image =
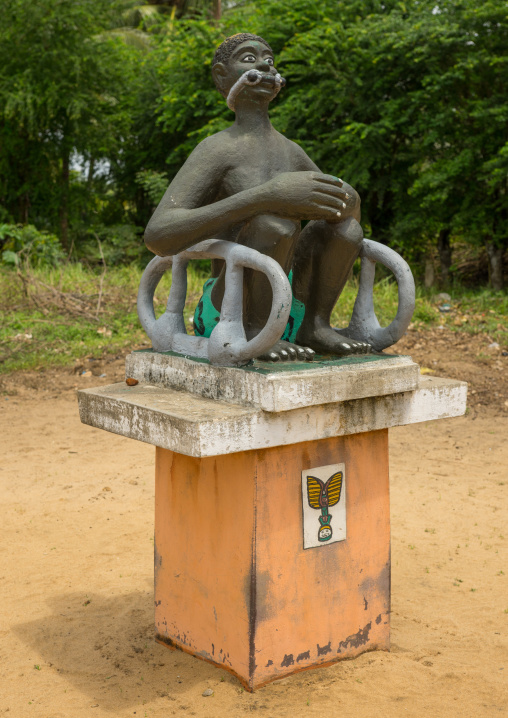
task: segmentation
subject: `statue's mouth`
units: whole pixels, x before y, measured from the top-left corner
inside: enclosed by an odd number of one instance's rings
[[[252,69],[243,74],[234,84],[230,90],[226,100],[229,108],[234,111],[236,98],[239,93],[244,87],[249,86],[253,87],[260,84],[273,86],[275,92],[274,97],[286,83],[279,73],[273,74],[262,73],[258,70]]]
[[[255,70],[252,70],[247,73],[248,84],[267,84],[273,86],[280,84],[281,88],[285,86],[286,82],[284,78],[277,74],[265,73],[261,73]]]
[[[275,83],[275,75],[267,74],[263,74],[260,82],[272,85],[276,84]]]

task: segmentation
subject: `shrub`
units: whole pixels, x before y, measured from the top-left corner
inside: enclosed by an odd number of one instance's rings
[[[37,229],[32,225],[0,224],[0,247],[2,251],[0,263],[9,266],[17,266],[24,260],[33,266],[44,267],[56,266],[64,260],[65,256],[57,236]]]

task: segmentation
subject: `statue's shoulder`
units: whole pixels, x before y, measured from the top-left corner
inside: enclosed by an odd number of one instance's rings
[[[313,170],[317,169],[316,166],[312,160],[301,146],[292,140],[288,140],[289,144],[290,142],[292,156],[294,160],[298,165],[298,169],[305,170]]]
[[[217,151],[226,145],[230,145],[236,141],[231,131],[231,127],[229,127],[205,138],[199,142],[194,151],[198,150],[201,151]]]
[[[210,160],[215,158],[217,159],[224,158],[224,152],[230,149],[235,143],[235,140],[229,131],[230,127],[205,138],[196,145],[190,156],[194,159],[206,159]]]
[[[286,137],[280,133],[277,133],[280,137],[284,144],[285,149],[291,158],[291,162],[295,165],[295,169],[300,170],[312,170],[316,169],[316,166],[308,156],[305,151],[300,145]]]

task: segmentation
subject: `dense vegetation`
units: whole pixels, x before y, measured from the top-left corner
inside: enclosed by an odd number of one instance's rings
[[[80,263],[70,263],[57,267],[25,268],[15,271],[0,266],[0,373],[23,369],[41,369],[53,366],[67,366],[81,372],[84,357],[98,359],[123,355],[134,347],[149,346],[147,337],[139,323],[136,310],[136,296],[142,269],[135,265],[104,268],[99,275]],[[490,289],[466,290],[462,287],[450,289],[451,299],[443,313],[443,301],[440,295],[418,286],[415,311],[410,330],[439,333],[459,332],[465,335],[482,335],[484,352],[476,358],[481,361],[494,350],[486,347],[508,347],[508,329],[504,320],[508,312],[508,295],[504,292],[494,292]],[[375,309],[381,324],[388,324],[396,313],[398,301],[396,285],[387,277],[377,282],[375,294]],[[354,277],[347,285],[332,315],[334,327],[348,326],[358,289],[358,277]],[[186,315],[187,331],[192,332],[191,320],[206,276],[198,267],[192,267],[189,273]],[[157,289],[154,302],[156,313],[162,313],[166,305],[171,278],[166,273]]]
[[[342,175],[358,189],[363,199],[363,223],[369,236],[398,248],[430,285],[434,260],[444,283],[453,279],[458,257],[483,256],[492,288],[500,290],[503,284],[503,255],[508,243],[508,94],[508,10],[505,0],[283,0],[228,2],[150,2],[146,6],[129,0],[0,0],[0,246],[4,264],[15,264],[30,251],[37,263],[55,264],[67,257],[103,265],[143,261],[142,230],[165,188],[197,141],[229,125],[233,117],[213,85],[210,73],[213,50],[224,37],[240,30],[265,35],[277,54],[277,67],[288,80],[287,89],[274,104],[272,118],[277,128],[302,145],[324,171]]]

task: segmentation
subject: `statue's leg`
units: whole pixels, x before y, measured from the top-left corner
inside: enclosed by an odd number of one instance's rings
[[[243,225],[236,238],[237,243],[250,247],[276,260],[287,273],[290,269],[294,251],[300,232],[300,223],[273,216],[259,215]],[[244,273],[244,325],[247,338],[250,339],[258,334],[266,323],[271,309],[272,293],[268,279],[261,273],[245,268]],[[272,361],[301,359],[299,360],[311,360],[315,353],[309,348],[280,340],[269,350],[259,358]],[[225,268],[223,267],[211,292],[211,299],[214,307],[220,311],[225,288]]]
[[[368,352],[370,347],[367,343],[353,340],[342,336],[330,326],[331,313],[343,289],[355,260],[359,254],[363,238],[363,233],[360,225],[354,218],[350,217],[341,222],[332,224],[325,221],[311,221],[302,231],[295,250],[293,262],[293,296],[305,304],[305,315],[297,334],[296,341],[322,354],[335,354],[340,356]]]

